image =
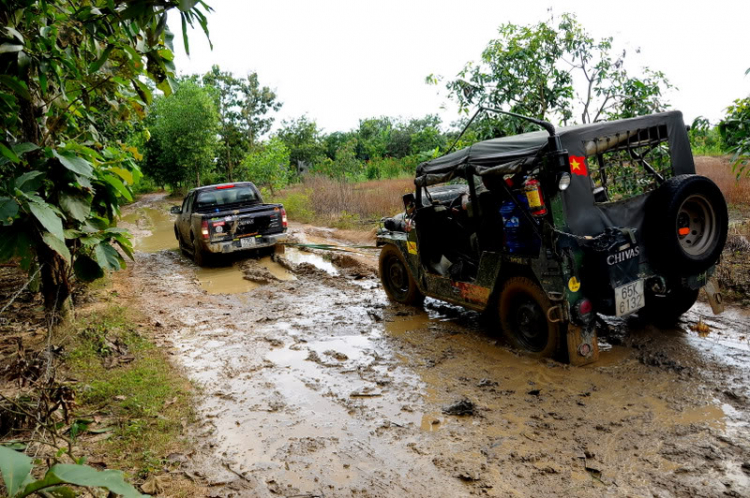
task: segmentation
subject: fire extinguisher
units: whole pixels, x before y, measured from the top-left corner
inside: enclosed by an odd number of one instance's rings
[[[528,178],[524,183],[524,189],[532,216],[537,217],[545,216],[548,212],[546,205],[545,205],[540,182],[534,178]]]

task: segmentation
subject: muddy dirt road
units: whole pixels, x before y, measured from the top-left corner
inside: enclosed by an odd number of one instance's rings
[[[679,329],[661,331],[633,320],[611,322],[599,363],[577,369],[552,361],[535,361],[511,351],[474,313],[429,300],[422,310],[389,305],[373,271],[375,258],[336,258],[337,266],[319,255],[286,250],[291,264],[284,268],[267,259],[241,259],[224,268],[200,269],[176,251],[169,215],[159,198],[148,198],[124,218],[137,233],[137,262],[115,280],[118,291],[148,314],[164,333],[160,339],[201,390],[194,468],[207,478],[206,494],[245,496],[362,496],[366,497],[545,496],[750,496],[750,368],[750,315],[735,308],[716,318],[703,303],[691,309]],[[336,233],[294,226],[295,236],[303,240],[331,239]],[[702,318],[711,330],[696,333],[691,329]]]

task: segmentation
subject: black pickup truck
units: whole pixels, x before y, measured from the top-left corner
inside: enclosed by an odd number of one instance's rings
[[[181,206],[174,206],[170,211],[178,216],[173,227],[182,252],[191,254],[198,265],[205,265],[211,255],[271,247],[286,239],[288,227],[286,213],[282,204],[273,204],[263,203],[260,193],[252,182],[240,182],[205,186],[193,189],[186,196]]]

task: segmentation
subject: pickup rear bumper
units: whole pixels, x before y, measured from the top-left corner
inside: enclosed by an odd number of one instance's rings
[[[280,242],[284,242],[287,238],[287,233],[276,234],[257,236],[250,236],[232,240],[208,242],[205,243],[206,250],[214,254],[228,253],[245,250],[249,250],[273,246]]]

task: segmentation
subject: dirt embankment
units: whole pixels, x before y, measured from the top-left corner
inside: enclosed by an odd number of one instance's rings
[[[512,351],[473,313],[429,299],[423,310],[389,305],[373,273],[374,257],[364,254],[335,264],[315,254],[288,250],[283,268],[262,258],[237,261],[219,271],[253,279],[256,287],[239,292],[205,284],[206,275],[174,250],[140,254],[129,275],[122,274],[122,294],[164,327],[163,346],[201,389],[196,452],[186,464],[207,494],[254,496],[721,496],[743,496],[750,493],[749,373],[750,349],[745,334],[750,318],[739,309],[714,318],[707,306],[698,303],[678,329],[663,331],[634,320],[611,322],[603,339],[601,361],[586,368],[574,368],[552,361],[536,361]],[[335,232],[295,226],[295,237],[304,242],[337,242]],[[694,327],[701,320],[709,329]]]

